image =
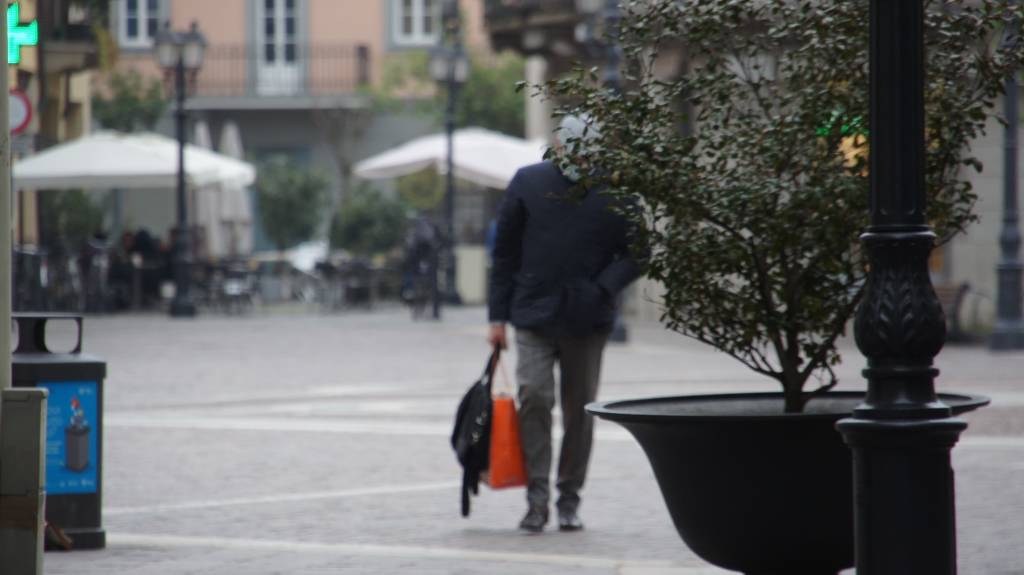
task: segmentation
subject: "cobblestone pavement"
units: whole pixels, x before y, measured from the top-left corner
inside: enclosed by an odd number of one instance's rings
[[[581,514],[588,527],[583,533],[522,535],[514,528],[524,509],[522,490],[482,491],[468,520],[458,516],[458,468],[447,442],[455,404],[485,363],[484,310],[470,308],[448,312],[443,322],[413,322],[400,310],[326,316],[253,314],[245,317],[206,316],[184,321],[157,316],[86,318],[85,348],[110,362],[105,394],[104,521],[109,543],[105,550],[46,554],[47,575],[369,574],[402,572],[424,574],[708,575],[726,573],[701,562],[677,538],[643,452],[621,428],[601,421]],[[961,565],[963,575],[1006,575],[1024,572],[1024,354],[992,354],[980,347],[950,347],[939,357],[940,388],[989,394],[995,405],[970,416],[971,427],[955,452]],[[652,325],[632,325],[630,343],[608,348],[601,398],[731,391],[773,391],[775,387],[724,356]],[[859,388],[862,359],[848,342],[847,361],[839,368],[846,388]]]

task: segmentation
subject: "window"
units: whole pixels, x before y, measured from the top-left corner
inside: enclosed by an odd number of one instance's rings
[[[443,0],[392,0],[392,36],[395,44],[402,46],[418,46],[431,45],[436,43],[440,30],[440,5]]]
[[[122,0],[119,16],[119,29],[120,45],[127,47],[150,47],[159,29],[161,12],[160,7],[161,0]]]
[[[269,65],[280,63],[294,64],[297,56],[296,43],[296,19],[297,15],[296,0],[263,0],[262,21],[263,28],[262,41],[263,46],[262,55],[262,62]]]
[[[298,42],[299,30],[299,8],[297,0],[257,0],[257,43],[259,54],[257,74],[257,90],[262,95],[286,95],[298,93],[300,83]]]

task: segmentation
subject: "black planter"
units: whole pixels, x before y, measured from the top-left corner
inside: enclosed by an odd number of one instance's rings
[[[764,393],[690,396],[614,401],[587,405],[587,412],[621,424],[637,439],[648,456],[677,531],[693,552],[713,565],[751,575],[833,575],[854,565],[854,547],[851,452],[834,426],[839,419],[849,416],[865,395],[858,392],[833,392],[812,401],[803,414],[783,414],[782,394]],[[948,394],[939,395],[958,414],[987,404],[987,398]]]

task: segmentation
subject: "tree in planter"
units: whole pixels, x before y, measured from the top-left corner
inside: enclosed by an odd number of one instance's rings
[[[330,228],[329,238],[331,248],[340,248],[359,256],[372,256],[388,252],[401,244],[404,235],[406,220],[406,209],[400,201],[390,199],[371,189],[363,188],[355,192],[335,215]]]
[[[298,167],[287,156],[272,156],[260,164],[256,183],[261,222],[268,237],[279,251],[283,251],[313,237],[321,220],[320,211],[325,203],[328,181],[317,173]]]
[[[608,183],[608,193],[630,201],[639,244],[648,252],[647,274],[665,285],[662,319],[669,328],[712,346],[782,385],[787,413],[801,411],[809,399],[838,383],[832,369],[841,359],[835,344],[863,294],[867,264],[855,237],[867,226],[868,177],[864,124],[869,124],[868,77],[868,2],[843,0],[736,2],[731,0],[627,1],[620,39],[627,64],[621,94],[600,87],[596,70],[582,70],[544,86],[548,94],[569,103],[559,111],[589,113],[600,135],[585,147],[576,142],[554,157],[586,173],[583,183]],[[967,147],[981,133],[1007,74],[1021,66],[1022,50],[997,41],[1008,19],[1021,11],[1007,0],[984,0],[971,4],[927,2],[926,175],[931,223],[942,243],[969,225],[976,197],[963,172],[982,168]],[[684,77],[659,78],[662,51],[682,44],[691,62]],[[683,130],[683,109],[692,109],[693,130]],[[805,390],[810,379],[820,382],[814,390]]]

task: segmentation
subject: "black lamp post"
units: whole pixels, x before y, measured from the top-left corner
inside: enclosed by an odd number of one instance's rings
[[[870,0],[870,226],[861,238],[871,263],[865,299],[858,310],[854,331],[858,347],[867,358],[868,396],[852,415],[837,425],[853,452],[855,501],[856,566],[858,575],[955,575],[956,569],[954,482],[950,453],[967,423],[951,416],[951,410],[936,397],[933,360],[945,343],[945,320],[931,283],[927,263],[935,238],[926,220],[924,174],[924,83],[923,0]]]
[[[1004,108],[1007,123],[1004,138],[1004,204],[1003,223],[999,239],[1001,258],[997,268],[997,314],[996,323],[990,343],[992,350],[1024,349],[1024,320],[1022,316],[1022,277],[1024,266],[1019,257],[1021,242],[1018,211],[1018,166],[1017,162],[1019,121],[1018,114],[1018,90],[1017,71],[1007,77],[1005,85]],[[1008,27],[1003,41],[1014,46],[1019,42],[1020,22],[1015,21]]]
[[[157,33],[154,43],[157,61],[168,77],[173,75],[176,106],[175,111],[176,135],[178,142],[177,199],[178,209],[175,233],[174,254],[175,295],[170,306],[170,316],[175,317],[193,317],[196,312],[196,307],[190,296],[191,256],[186,197],[185,156],[186,137],[185,132],[186,112],[185,107],[186,85],[186,72],[194,76],[201,66],[206,42],[194,21],[187,32],[171,31],[168,23]]]
[[[444,299],[451,304],[460,304],[461,300],[457,288],[457,264],[455,252],[455,210],[454,147],[455,109],[459,87],[465,83],[469,72],[469,61],[463,47],[461,25],[457,0],[446,0],[442,8],[442,34],[431,58],[431,72],[434,79],[447,90],[447,102],[445,112],[445,128],[447,140],[447,166],[445,200],[445,214],[446,236],[444,241],[445,257],[445,274]],[[435,301],[435,318],[438,314]]]

